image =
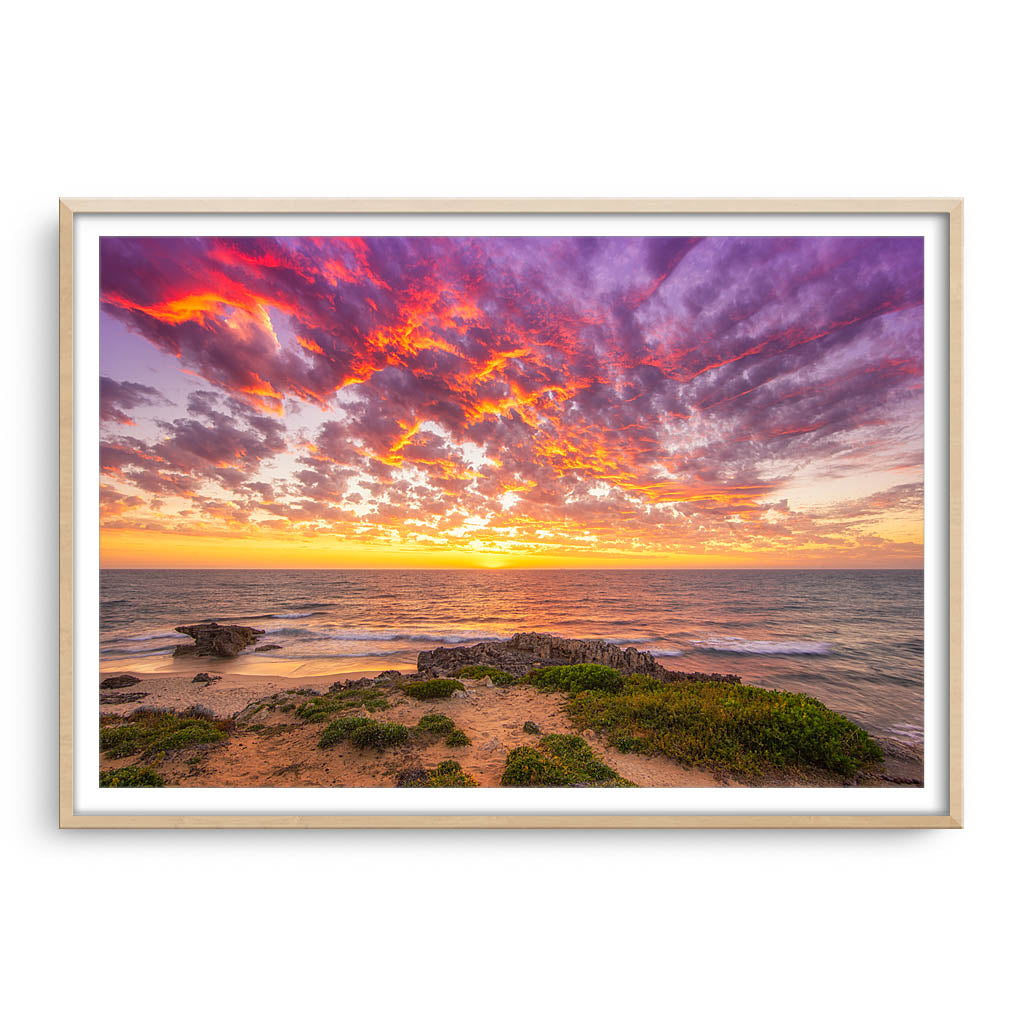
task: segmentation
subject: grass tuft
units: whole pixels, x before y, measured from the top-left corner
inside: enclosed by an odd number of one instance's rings
[[[379,691],[371,687],[359,689],[342,690],[337,693],[314,697],[295,708],[295,715],[304,721],[311,722],[324,722],[333,715],[358,709],[369,711],[385,710],[388,706],[388,701]]]
[[[349,737],[353,731],[363,725],[370,723],[373,720],[360,716],[338,718],[331,722],[321,734],[318,743],[318,747],[327,748],[343,741]]]
[[[460,668],[455,674],[457,678],[481,679],[489,676],[495,686],[503,687],[513,685],[516,681],[516,677],[509,672],[488,666],[477,665]]]
[[[459,763],[454,760],[445,760],[430,772],[417,771],[407,773],[405,777],[399,779],[398,785],[403,788],[469,788],[476,787],[480,784],[470,775],[464,771]]]
[[[534,735],[540,735],[541,730],[537,724],[530,719],[523,724],[523,732]]]
[[[398,723],[373,721],[352,731],[350,739],[353,745],[361,749],[373,749],[382,750],[388,747],[401,745],[407,743],[410,737],[410,732],[407,727]]]
[[[334,720],[325,729],[318,742],[318,747],[327,748],[349,739],[356,748],[363,749],[373,749],[382,750],[388,747],[401,745],[409,741],[410,731],[406,726],[390,722],[380,722],[364,717],[348,717]]]
[[[449,733],[446,741],[446,745],[452,747],[463,747],[471,745],[471,741],[467,735],[463,730],[456,728]]]
[[[216,720],[216,716],[212,709],[203,705],[197,703],[190,706],[182,713],[187,717],[201,719],[208,721],[212,721]]]
[[[151,768],[135,765],[130,765],[119,768],[100,772],[99,781],[100,788],[159,788],[165,785],[163,777]]]
[[[509,752],[500,784],[505,787],[629,787],[634,786],[597,757],[587,743],[580,736],[552,734],[542,738],[538,747],[521,746]]]
[[[465,691],[464,685],[456,679],[438,678],[411,682],[403,687],[406,694],[420,700],[450,697],[455,691]]]
[[[446,736],[456,729],[456,723],[447,715],[436,713],[423,715],[415,728],[417,732],[435,734]]]

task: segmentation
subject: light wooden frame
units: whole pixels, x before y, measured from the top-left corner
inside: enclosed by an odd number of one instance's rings
[[[62,828],[628,828],[656,829],[675,828],[864,828],[963,828],[962,563],[962,438],[963,200],[958,198],[743,198],[721,199],[440,198],[266,199],[222,198],[64,198],[59,203],[60,258],[60,469],[60,576],[59,823]],[[647,814],[575,815],[76,815],[73,802],[73,279],[75,215],[88,213],[327,214],[364,213],[673,213],[938,214],[948,216],[949,315],[949,553],[948,655],[949,675],[949,806],[946,815],[651,815]]]

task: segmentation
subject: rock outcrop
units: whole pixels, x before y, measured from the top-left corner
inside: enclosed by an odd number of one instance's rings
[[[506,641],[480,643],[469,647],[439,648],[419,653],[417,664],[418,673],[427,677],[447,677],[467,666],[484,665],[520,676],[534,668],[561,665],[585,663],[606,665],[626,673],[641,673],[658,678],[668,678],[675,674],[659,664],[652,655],[632,647],[622,648],[600,640],[579,640],[538,633],[518,633]]]
[[[257,637],[266,632],[259,629],[235,625],[224,625],[211,621],[195,624],[175,627],[175,631],[194,638],[195,643],[190,645],[180,645],[174,648],[174,656],[184,655],[230,657],[237,655],[246,647],[254,643]]]
[[[271,712],[282,708],[295,709],[297,696],[320,696],[320,691],[309,688],[282,691],[253,699],[241,710],[232,715],[232,719],[239,724],[260,724],[268,718]]]
[[[327,693],[336,693],[351,689],[361,689],[376,686],[379,680],[369,677],[362,677],[333,682],[328,689]]]
[[[282,645],[276,644],[265,644],[256,647],[254,652],[262,652],[275,650],[282,649]]]
[[[122,674],[104,679],[100,684],[100,689],[112,689],[125,688],[141,682],[141,678],[128,674]]]
[[[149,693],[138,691],[129,691],[131,692],[109,693],[102,693],[100,696],[100,705],[136,703],[149,696]]]

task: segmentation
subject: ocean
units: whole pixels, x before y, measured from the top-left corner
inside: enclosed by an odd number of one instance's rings
[[[386,668],[414,670],[419,650],[506,638],[520,631],[548,632],[576,638],[596,638],[649,651],[669,669],[737,674],[747,684],[805,692],[879,735],[920,742],[923,735],[923,571],[724,570],[107,570],[100,572],[100,666],[102,671],[181,672],[182,661],[171,657],[173,647],[190,639],[174,632],[174,626],[210,619],[265,629],[261,643],[281,644],[281,650],[244,654],[230,661],[230,672],[298,677],[358,671],[374,674]]]

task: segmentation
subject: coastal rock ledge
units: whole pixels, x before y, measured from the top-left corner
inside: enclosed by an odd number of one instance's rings
[[[174,648],[173,655],[209,656],[228,657],[236,656],[246,647],[254,643],[257,637],[264,634],[264,630],[235,625],[221,625],[213,620],[200,623],[175,627],[175,631],[193,638],[195,644],[181,645]]]
[[[539,633],[517,633],[508,641],[486,642],[467,647],[439,648],[418,654],[417,670],[420,675],[431,677],[450,676],[463,667],[484,665],[520,676],[534,668],[583,663],[606,665],[628,674],[640,673],[659,678],[669,678],[675,674],[658,663],[652,655],[632,647],[621,648],[601,640],[580,640]]]

